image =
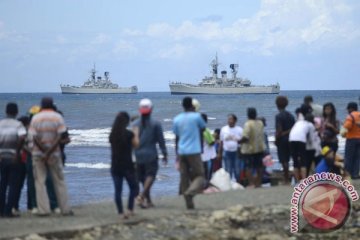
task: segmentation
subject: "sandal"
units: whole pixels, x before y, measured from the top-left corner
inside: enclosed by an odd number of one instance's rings
[[[139,194],[136,198],[136,202],[139,207],[143,207],[145,199],[140,195]]]

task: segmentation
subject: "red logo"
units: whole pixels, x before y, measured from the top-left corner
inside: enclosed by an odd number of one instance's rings
[[[320,183],[309,188],[304,194],[302,198],[301,207],[305,220],[313,227],[320,230],[334,230],[339,228],[344,225],[349,215],[350,211],[350,200],[344,189],[339,186],[334,185],[330,183]]]

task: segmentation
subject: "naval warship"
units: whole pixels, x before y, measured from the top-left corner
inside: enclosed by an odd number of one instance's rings
[[[136,94],[138,91],[137,86],[127,87],[119,87],[118,84],[111,83],[109,72],[104,72],[104,79],[100,76],[96,76],[95,64],[94,67],[91,71],[91,74],[88,80],[84,82],[82,86],[73,86],[60,84],[62,94]]]
[[[218,68],[219,64],[217,55],[216,53],[215,60],[214,58],[210,64],[212,71],[212,76],[203,78],[197,85],[193,84],[178,82],[170,82],[169,85],[171,94],[278,94],[280,91],[280,87],[279,83],[265,86],[263,85],[252,85],[250,80],[237,77],[237,75],[239,64],[230,64],[230,67],[232,76],[228,79],[226,71],[221,71],[221,77],[218,77]]]

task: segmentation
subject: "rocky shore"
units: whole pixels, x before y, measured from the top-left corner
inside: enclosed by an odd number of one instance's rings
[[[8,229],[6,239],[33,240],[54,239],[81,239],[85,240],[102,239],[156,239],[160,240],[165,239],[233,239],[255,239],[259,240],[272,239],[359,239],[360,233],[360,201],[354,202],[352,206],[352,212],[346,225],[337,231],[329,233],[316,233],[306,232],[294,234],[290,233],[289,217],[290,213],[290,198],[293,188],[286,186],[281,186],[270,188],[233,191],[224,193],[203,195],[196,198],[197,210],[185,210],[182,197],[158,199],[156,208],[145,210],[137,209],[135,216],[128,220],[123,220],[116,216],[112,203],[104,203],[76,209],[76,216],[67,218],[54,216],[46,219],[27,216],[20,219],[9,220],[5,222],[1,221],[0,229],[4,227],[13,227],[18,224],[18,229]],[[27,234],[21,234],[21,227],[27,228],[34,226]],[[59,228],[54,227],[53,224],[60,224]],[[359,183],[354,186],[359,190]],[[43,223],[42,228],[38,226]]]

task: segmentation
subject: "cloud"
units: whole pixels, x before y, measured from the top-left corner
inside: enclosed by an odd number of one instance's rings
[[[125,28],[122,32],[124,35],[138,37],[143,36],[143,33],[139,30],[134,30],[126,28],[126,30]]]
[[[137,54],[138,50],[133,43],[122,39],[120,40],[118,40],[113,49],[113,53],[116,54],[121,54],[125,53],[130,54]]]
[[[251,51],[266,55],[271,55],[277,51],[291,50],[299,47],[316,48],[343,46],[344,41],[352,41],[358,39],[360,35],[359,27],[353,23],[352,15],[353,9],[341,0],[262,0],[259,10],[251,17],[238,19],[228,26],[221,26],[221,16],[211,15],[199,21],[192,21],[186,20],[177,26],[166,23],[158,23],[150,24],[144,32],[128,29],[126,30],[129,35],[145,36],[152,39],[160,39],[177,43],[193,40],[198,41],[202,44],[212,44],[220,41],[223,51],[228,52],[232,49],[237,49],[240,51]],[[242,47],[231,47],[237,45]]]
[[[185,45],[179,44],[175,44],[174,46],[167,49],[162,50],[160,51],[158,56],[161,58],[168,59],[180,58],[185,55],[187,51],[191,49],[191,48]]]
[[[91,44],[98,45],[108,43],[111,39],[112,38],[108,35],[103,33],[99,33],[92,41]]]
[[[219,21],[223,20],[223,16],[219,15],[218,15],[212,14],[214,15],[210,15],[203,18],[198,18],[197,21],[202,22],[221,22]]]

